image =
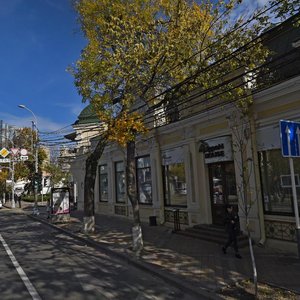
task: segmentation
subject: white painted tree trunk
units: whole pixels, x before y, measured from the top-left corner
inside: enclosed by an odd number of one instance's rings
[[[142,230],[141,226],[138,224],[139,225],[134,225],[132,228],[132,237],[133,247],[133,251],[137,253],[137,255],[139,255],[141,250],[143,249],[143,245]]]
[[[84,233],[93,233],[95,229],[95,217],[93,216],[87,216],[89,217],[84,217],[83,219]]]

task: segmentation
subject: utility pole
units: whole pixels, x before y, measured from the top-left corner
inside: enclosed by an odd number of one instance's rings
[[[37,119],[35,115],[32,110],[26,107],[25,105],[21,104],[17,107],[27,110],[33,115],[34,121],[32,121],[32,131],[36,133],[35,142],[35,172],[33,177],[34,183],[34,203],[33,214],[39,215],[38,202],[38,177],[37,179],[38,173],[38,136]]]
[[[13,159],[12,162],[12,208],[15,208],[15,195],[14,191],[15,192],[14,188],[15,184],[14,179],[15,168],[14,170],[15,163]]]
[[[35,213],[33,214],[39,214],[38,209],[38,132],[37,125],[35,122],[35,130],[36,134],[35,145],[35,180],[34,187],[35,205]]]

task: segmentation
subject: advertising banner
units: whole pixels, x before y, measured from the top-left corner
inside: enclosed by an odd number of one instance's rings
[[[52,189],[51,198],[51,202],[52,214],[54,215],[65,214],[69,214],[70,212],[70,192],[69,188],[54,188]]]

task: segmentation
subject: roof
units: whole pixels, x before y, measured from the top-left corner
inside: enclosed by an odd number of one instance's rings
[[[86,124],[95,123],[99,123],[100,121],[91,104],[90,104],[82,110],[78,117],[78,121],[77,119],[74,125]]]
[[[73,132],[64,136],[66,139],[74,141],[76,137],[76,132]]]

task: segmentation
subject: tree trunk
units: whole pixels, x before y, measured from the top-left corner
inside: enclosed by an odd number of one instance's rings
[[[89,233],[94,232],[95,227],[94,194],[95,181],[97,173],[97,167],[98,161],[102,155],[104,149],[106,145],[107,139],[105,135],[102,135],[94,151],[90,154],[86,160],[86,167],[84,183],[84,215],[83,224],[84,228],[83,229],[85,233]]]
[[[143,242],[142,231],[140,222],[139,207],[137,196],[136,183],[136,172],[135,149],[135,143],[136,142],[132,141],[127,143],[127,157],[126,174],[127,190],[127,194],[132,206],[133,214],[133,220],[132,235],[133,249],[138,255],[143,248]]]

